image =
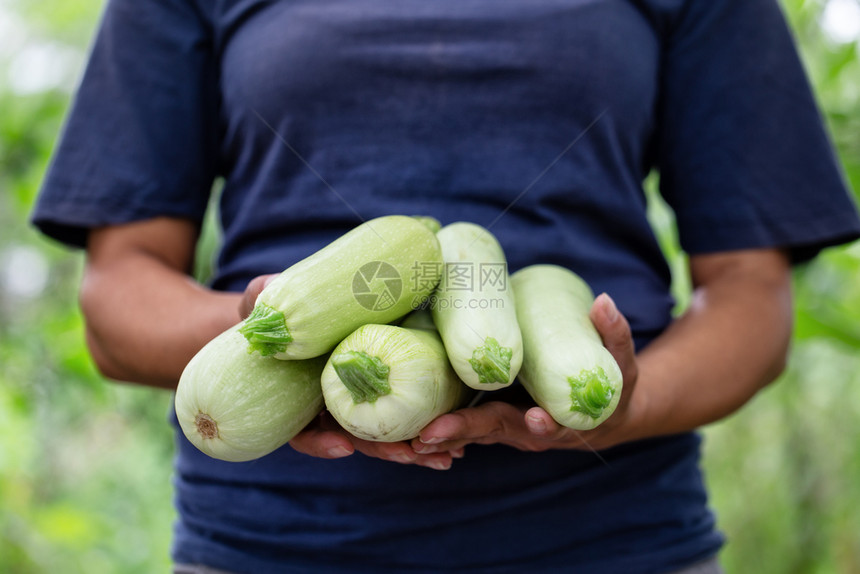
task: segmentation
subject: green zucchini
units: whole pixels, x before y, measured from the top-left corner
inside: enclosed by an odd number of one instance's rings
[[[471,392],[459,379],[451,367],[445,354],[444,347],[435,330],[424,328],[406,328],[390,325],[367,324],[361,327],[345,338],[333,351],[322,373],[322,390],[326,407],[343,428],[355,436],[367,440],[385,442],[393,442],[412,439],[433,419],[465,403]]]
[[[426,226],[434,233],[438,232],[441,228],[441,224],[438,220],[434,218],[429,216],[415,215],[414,218],[415,218]]]
[[[253,310],[240,329],[248,341],[250,350],[280,359],[306,359],[327,353],[347,335],[365,323],[390,323],[422,304],[435,288],[442,271],[441,249],[428,219],[396,215],[381,217],[365,222],[312,255],[288,268],[265,287],[258,297]]]
[[[523,358],[522,339],[517,317],[513,293],[510,287],[506,260],[502,247],[491,233],[479,225],[463,222],[456,222],[443,227],[437,234],[445,264],[445,272],[438,288],[430,300],[433,318],[443,341],[452,366],[467,386],[480,390],[494,390],[510,385],[518,374]]]
[[[289,441],[321,412],[323,403],[320,379],[327,357],[296,361],[285,361],[248,353],[245,339],[235,326],[208,342],[190,361],[181,375],[174,401],[177,418],[184,434],[199,450],[216,459],[235,462],[253,460],[270,453]]]
[[[594,297],[590,288],[578,275],[563,267],[552,265],[535,265],[521,269],[513,274],[511,279],[517,303],[517,314],[523,338],[524,358],[519,378],[524,387],[539,406],[543,407],[559,424],[576,430],[587,430],[598,426],[614,412],[622,394],[622,374],[618,365],[603,343],[589,316]]]

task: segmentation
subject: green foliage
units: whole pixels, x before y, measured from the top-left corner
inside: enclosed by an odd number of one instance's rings
[[[791,361],[783,377],[732,417],[706,429],[705,466],[719,523],[729,539],[722,559],[728,573],[797,574],[851,573],[860,571],[860,428],[860,321],[860,242],[848,246],[830,249],[795,272],[795,334]],[[856,195],[860,190],[860,47],[857,41],[839,43],[829,38],[821,24],[827,4],[824,0],[784,0],[786,11],[849,183]]]
[[[75,301],[82,263],[82,256],[46,241],[27,225],[27,218],[62,122],[77,70],[56,79],[55,84],[39,92],[21,91],[13,79],[17,59],[49,45],[50,55],[77,54],[79,64],[97,18],[97,2],[30,0],[0,3],[0,21],[11,22],[13,34],[0,38],[0,181],[0,571],[17,574],[66,573],[162,573],[169,569],[168,549],[172,519],[170,475],[172,436],[166,422],[170,395],[160,391],[107,384],[97,375],[83,343],[84,326]]]
[[[83,342],[84,326],[75,301],[82,262],[81,253],[71,252],[39,237],[26,222],[101,8],[100,3],[77,0],[0,0],[0,77],[0,571],[21,574],[60,572],[67,574],[167,572],[171,521],[171,433],[165,421],[171,396],[163,391],[107,383],[95,372]],[[793,356],[786,374],[733,417],[706,429],[705,467],[719,523],[730,540],[722,558],[729,573],[850,573],[860,569],[860,408],[860,244],[830,250],[796,272],[796,332]],[[826,0],[782,0],[851,186],[860,191],[860,51],[857,41],[840,43],[828,38],[820,24]],[[686,261],[676,242],[672,212],[659,200],[654,177],[647,183],[651,219],[672,266],[679,311],[689,302]],[[23,90],[12,80],[25,63],[20,58],[46,47],[52,59],[65,61],[69,70],[37,89]],[[205,230],[197,277],[209,277],[218,231],[211,218]]]
[[[783,376],[733,416],[705,429],[705,471],[719,525],[729,540],[720,560],[728,573],[785,574],[847,574],[860,571],[860,425],[860,314],[860,243],[826,250],[819,257],[795,271],[795,332],[791,361]],[[829,40],[821,24],[827,1],[784,0],[784,6],[847,179],[856,196],[860,190],[860,49],[858,41],[839,43]],[[686,258],[678,246],[673,215],[657,193],[658,178],[652,175],[646,183],[650,218],[672,269],[678,312],[689,304],[690,292]]]
[[[755,572],[781,574],[852,573],[860,571],[860,473],[860,431],[856,422],[860,416],[860,359],[856,348],[820,336],[797,344],[790,367],[780,382],[764,391],[735,416],[708,429],[705,449],[709,484],[718,519],[728,538],[723,562],[729,573]]]

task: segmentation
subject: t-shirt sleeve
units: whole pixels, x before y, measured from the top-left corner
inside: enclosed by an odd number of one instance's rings
[[[106,7],[85,70],[32,213],[32,222],[47,235],[73,246],[85,246],[89,228],[164,216],[187,218],[198,222],[204,214],[216,171],[217,123],[218,99],[209,28],[190,0],[110,0]]]
[[[690,254],[749,248],[787,247],[795,261],[807,260],[824,247],[856,239],[860,233],[856,208],[834,152],[789,29],[776,0],[688,1],[667,38],[662,65],[657,161],[663,196],[676,213],[680,245]]]

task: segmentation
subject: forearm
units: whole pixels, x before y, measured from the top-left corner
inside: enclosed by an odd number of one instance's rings
[[[80,295],[80,300],[86,323],[87,341],[96,365],[105,376],[112,379],[168,388],[175,386],[185,365],[202,346],[216,335],[240,320],[239,303],[242,295],[215,292],[196,283],[186,274],[196,233],[189,224],[169,222],[166,226],[156,223],[139,225],[144,229],[151,228],[164,234],[163,241],[182,246],[172,258],[162,256],[158,249],[150,249],[148,244],[122,243],[124,230],[108,230],[93,235]]]
[[[792,317],[789,267],[779,252],[762,252],[740,263],[730,261],[713,276],[697,277],[693,268],[694,282],[700,285],[695,291],[689,309],[660,337],[638,355],[639,376],[632,405],[633,415],[642,417],[641,431],[649,437],[694,429],[727,416],[742,406],[759,390],[777,377],[785,366],[790,338]]]

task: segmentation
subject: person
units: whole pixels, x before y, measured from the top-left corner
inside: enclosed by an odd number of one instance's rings
[[[172,554],[176,572],[718,572],[723,537],[708,503],[700,462],[700,428],[735,411],[779,374],[785,363],[791,328],[790,269],[828,247],[860,237],[860,224],[784,19],[775,0],[634,0],[604,3],[579,0],[433,2],[364,0],[290,1],[109,0],[82,80],[31,218],[41,232],[87,252],[80,299],[91,356],[107,378],[173,389],[185,364],[206,342],[244,317],[267,279],[364,221],[385,214],[417,214],[484,225],[501,241],[511,272],[532,263],[555,263],[576,271],[598,294],[590,316],[624,372],[624,399],[610,419],[591,432],[561,428],[517,387],[485,394],[482,402],[435,419],[413,441],[372,444],[352,437],[323,415],[283,448],[254,462],[228,463],[206,457],[176,431],[175,502],[177,513]],[[682,315],[674,317],[670,272],[648,220],[643,181],[651,171],[659,173],[660,191],[676,214],[679,240],[688,257],[693,299]],[[215,277],[204,286],[189,278],[202,223],[213,189],[218,189],[222,236]]]

